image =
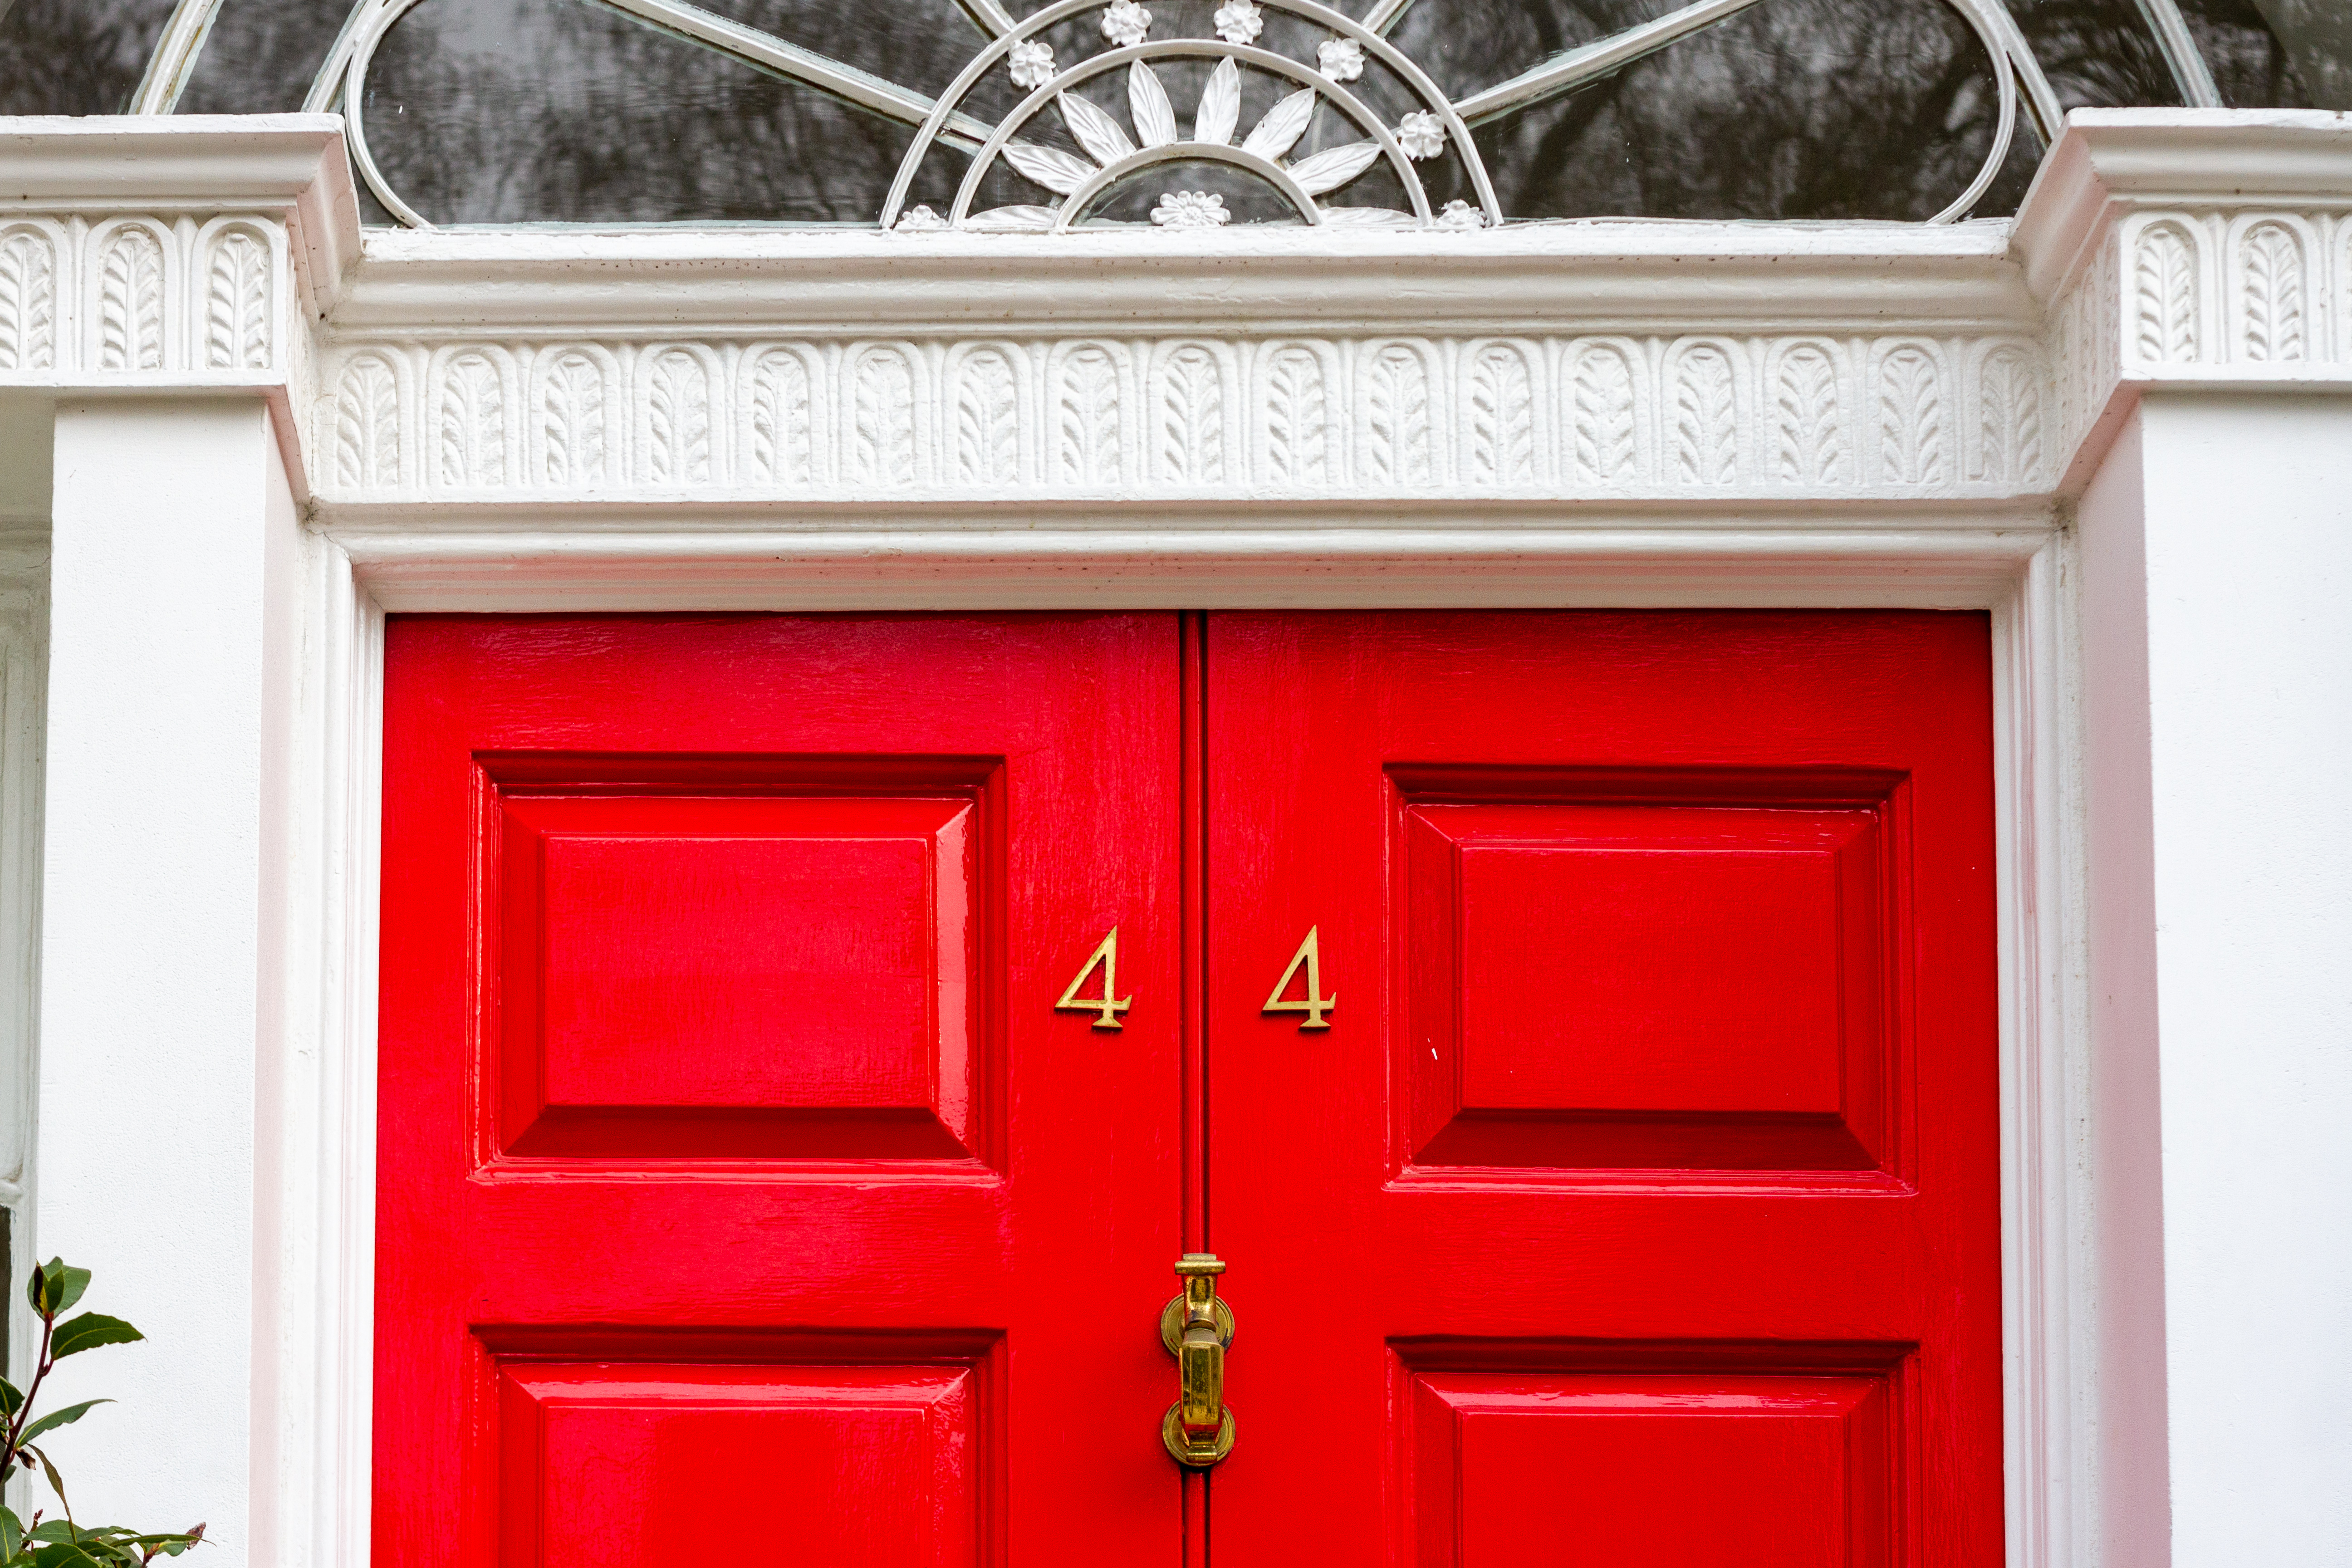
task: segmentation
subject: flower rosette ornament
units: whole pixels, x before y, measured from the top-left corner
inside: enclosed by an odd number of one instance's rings
[[[1219,37],[1230,45],[1245,46],[1254,42],[1264,30],[1264,19],[1256,0],[1227,0],[1214,14],[1213,22]]]
[[[1406,113],[1402,119],[1395,132],[1398,144],[1408,156],[1416,161],[1423,161],[1440,155],[1445,148],[1446,133],[1442,119],[1435,112],[1418,111]]]
[[[1149,32],[1151,23],[1151,13],[1136,0],[1113,0],[1101,19],[1100,29],[1104,37],[1118,47],[1131,47],[1141,43]]]
[[[1013,44],[1008,54],[1008,68],[1013,81],[1018,87],[1033,89],[1052,79],[1055,73],[1053,50],[1049,45],[1029,38]]]
[[[1364,71],[1364,57],[1361,46],[1355,38],[1343,37],[1326,40],[1318,47],[1318,61],[1320,73],[1334,83],[1344,83],[1360,79]]]
[[[1161,226],[1174,228],[1206,228],[1219,226],[1228,222],[1231,216],[1224,206],[1222,195],[1195,191],[1176,191],[1164,194],[1150,214],[1152,222]]]

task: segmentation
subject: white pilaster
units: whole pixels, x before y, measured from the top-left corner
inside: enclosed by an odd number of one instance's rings
[[[2162,1396],[2109,1411],[2112,1447],[2146,1451],[2160,1426],[2169,1455],[2161,1491],[2138,1476],[2137,1511],[2111,1521],[2109,1562],[2189,1568],[2326,1568],[2352,1554],[2352,398],[2148,390],[2083,506],[2095,1054],[2108,1073],[2110,1142],[2136,1178],[2106,1187],[2115,1254],[2105,1273],[2137,1323],[2126,1354],[2162,1353]],[[2130,1112],[2153,1089],[2161,1114],[2153,1127]]]
[[[207,1521],[226,1561],[246,1560],[257,1406],[269,1379],[257,1377],[257,1064],[285,1025],[283,958],[298,519],[267,405],[251,396],[64,402],[57,408],[39,1037],[38,1248],[95,1270],[90,1303],[139,1323],[153,1341],[65,1362],[55,1382],[58,1398],[118,1398],[53,1445],[80,1516],[163,1530]]]

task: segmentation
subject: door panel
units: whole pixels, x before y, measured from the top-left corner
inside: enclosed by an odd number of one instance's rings
[[[386,679],[375,1552],[383,1568],[649,1563],[700,1540],[743,1562],[960,1565],[1022,1561],[1160,1562],[1178,1536],[1180,1493],[1154,1426],[1170,1381],[1149,1323],[1180,1248],[1177,622],[1160,616],[401,618],[389,627]],[[1115,1034],[1051,1007],[1071,973],[1114,925],[1128,1010]]]
[[[1225,1378],[1238,1443],[1213,1477],[1212,1559],[1222,1563],[1623,1564],[1993,1565],[2000,1549],[1997,1090],[1988,627],[1979,615],[1529,614],[1213,615],[1207,637],[1211,1237],[1241,1329]],[[1328,1032],[1264,1005],[1308,928],[1317,931]]]

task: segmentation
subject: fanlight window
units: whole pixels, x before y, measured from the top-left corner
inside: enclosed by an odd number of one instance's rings
[[[1599,216],[1952,219],[2012,208],[2063,111],[2085,104],[2185,102],[2352,107],[2352,5],[2333,0],[0,0],[0,112],[341,110],[378,223],[749,221],[989,231],[1273,223],[1357,228],[1481,229],[1506,222]]]

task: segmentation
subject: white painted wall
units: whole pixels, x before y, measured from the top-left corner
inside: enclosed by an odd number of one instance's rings
[[[2102,1121],[2103,1268],[2112,1354],[2128,1361],[2163,1344],[2164,1399],[2109,1407],[2105,1449],[2135,1483],[2109,1494],[2109,1563],[2134,1567],[2164,1562],[2163,1496],[2147,1484],[2154,1422],[2168,1447],[2169,1559],[2174,1568],[2337,1568],[2352,1560],[2352,398],[2151,392],[2081,507],[2094,1034]],[[2160,1203],[2147,1184],[2151,1151],[2127,1130],[2160,1065]]]
[[[52,1448],[82,1518],[173,1529],[207,1520],[229,1563],[245,1559],[256,1397],[256,1091],[257,1050],[279,1026],[276,902],[283,896],[285,735],[291,710],[286,570],[298,543],[296,516],[265,405],[252,396],[64,402],[57,409],[40,1024],[37,1247],[96,1271],[89,1304],[139,1323],[153,1342],[94,1352],[61,1364],[57,1400],[107,1395],[120,1400],[58,1437]]]

